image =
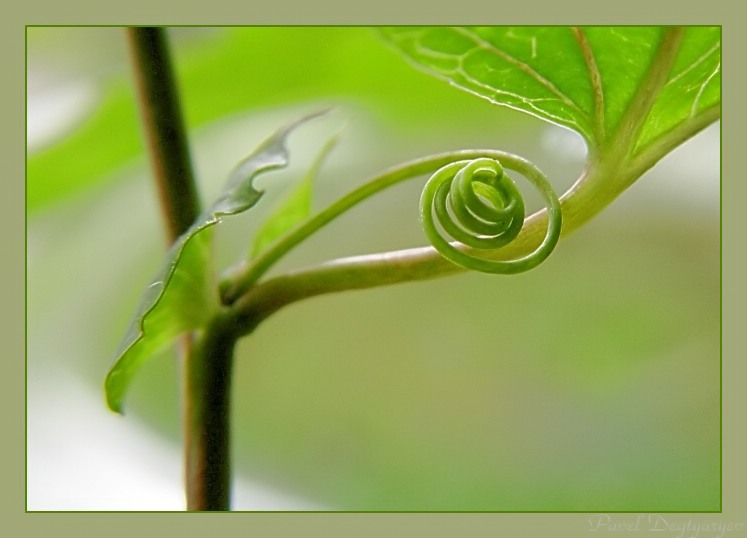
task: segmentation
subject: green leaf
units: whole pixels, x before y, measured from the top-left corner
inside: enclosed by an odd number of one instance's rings
[[[679,125],[692,120],[714,108],[721,108],[721,30],[717,27],[695,27],[688,28],[683,38],[677,58],[666,83],[662,88],[655,102],[639,136],[637,152]]]
[[[254,241],[251,256],[255,257],[267,246],[295,225],[305,219],[311,213],[312,203],[313,183],[325,159],[337,143],[339,139],[339,133],[329,139],[321,149],[310,168],[292,192],[262,225],[258,231]]]
[[[641,107],[641,117],[631,117],[637,129],[637,152],[647,144],[720,104],[720,30],[716,27],[688,27],[676,47],[674,64],[660,86],[646,86],[651,71],[660,67],[660,47],[669,29],[661,27],[478,27],[462,28],[396,27],[381,30],[384,36],[418,67],[447,80],[453,85],[500,105],[516,109],[571,129],[581,134],[593,148],[600,146],[621,128],[628,128],[623,119],[631,107],[649,99],[653,100],[653,107]],[[651,91],[656,95],[642,95],[642,90]],[[661,68],[670,68],[661,61]]]
[[[218,307],[217,295],[211,285],[210,265],[212,226],[220,222],[220,217],[244,212],[256,204],[264,193],[253,187],[253,180],[259,173],[288,166],[288,153],[285,143],[288,134],[301,123],[323,114],[322,112],[303,118],[279,130],[234,169],[219,199],[207,210],[200,215],[188,230],[176,240],[167,254],[163,265],[143,294],[133,320],[118,350],[115,361],[106,378],[105,387],[108,406],[117,413],[122,413],[122,401],[127,388],[135,373],[142,363],[170,343],[180,334],[203,326]]]
[[[218,304],[209,292],[210,278],[209,272],[210,248],[212,232],[207,226],[202,228],[192,228],[177,241],[167,254],[165,262],[142,295],[134,317],[118,349],[115,361],[106,378],[105,389],[109,408],[122,414],[122,399],[135,373],[145,361],[172,342],[178,335],[201,326]]]

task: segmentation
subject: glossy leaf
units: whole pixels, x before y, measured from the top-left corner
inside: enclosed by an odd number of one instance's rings
[[[327,141],[320,151],[309,170],[288,196],[269,218],[265,220],[259,229],[255,238],[252,250],[252,257],[256,257],[261,251],[284,233],[303,220],[311,214],[313,193],[313,184],[326,157],[338,142],[339,136],[334,136]]]
[[[667,28],[661,27],[480,27],[462,28],[396,27],[382,30],[384,36],[418,66],[460,88],[500,105],[516,109],[571,129],[581,134],[591,146],[600,146],[618,130],[624,115],[635,100],[655,61]],[[633,118],[643,124],[637,149],[712,107],[720,105],[720,30],[716,27],[691,27],[686,29],[676,52],[676,59],[663,87],[657,89],[653,107],[646,118]]]
[[[721,106],[721,30],[717,27],[696,27],[687,29],[681,45],[680,50],[667,82],[661,90],[639,136],[638,145],[641,149],[678,125],[692,120],[709,109]]]
[[[212,232],[208,224],[202,227],[193,227],[179,239],[168,252],[165,262],[141,297],[137,310],[116,354],[116,359],[106,378],[105,385],[107,403],[112,410],[121,413],[124,395],[135,373],[145,361],[167,346],[179,335],[201,326],[218,304],[211,295],[209,267],[211,238]]]
[[[105,387],[108,405],[113,410],[121,413],[124,394],[135,373],[142,363],[170,343],[180,334],[201,327],[219,305],[211,285],[210,266],[212,227],[220,221],[220,217],[244,212],[256,204],[264,193],[253,187],[253,180],[260,173],[286,166],[288,162],[288,153],[285,142],[290,131],[301,123],[319,115],[314,113],[279,130],[236,167],[229,178],[221,196],[209,209],[202,213],[191,227],[177,239],[167,254],[165,262],[143,294],[133,320],[118,350],[115,361],[106,378]]]

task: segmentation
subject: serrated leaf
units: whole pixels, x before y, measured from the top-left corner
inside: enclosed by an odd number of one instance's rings
[[[201,327],[211,316],[218,304],[216,295],[211,286],[210,261],[212,232],[211,227],[220,222],[220,217],[244,212],[256,204],[264,193],[254,188],[253,181],[260,173],[287,166],[289,157],[285,142],[288,135],[298,125],[325,112],[305,117],[279,130],[234,169],[220,197],[211,207],[200,215],[189,229],[176,240],[168,252],[163,265],[143,294],[132,322],[118,350],[115,361],[106,378],[105,389],[108,405],[113,410],[121,414],[123,397],[135,373],[142,363],[170,343],[180,334]]]
[[[313,185],[324,160],[338,142],[339,133],[328,140],[321,149],[307,172],[289,195],[260,227],[255,237],[252,249],[251,256],[255,257],[270,244],[295,225],[308,217],[312,210]]]
[[[519,110],[571,129],[581,134],[591,146],[599,146],[615,132],[648,72],[666,30],[662,27],[476,27],[462,28],[396,27],[382,30],[383,35],[416,65],[458,87],[498,104]],[[720,103],[720,29],[713,27],[693,27],[686,30],[667,83],[661,90],[639,136],[639,144],[646,144],[702,111]]]

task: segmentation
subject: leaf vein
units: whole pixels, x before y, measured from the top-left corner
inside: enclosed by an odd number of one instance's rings
[[[698,92],[696,95],[691,108],[689,116],[691,118],[696,115],[700,100],[706,88],[710,82],[720,71],[721,63],[719,63],[711,74],[707,78],[700,87]]]
[[[718,51],[721,47],[720,43],[716,43],[714,46],[689,65],[687,69],[685,69],[672,78],[668,81],[667,86],[675,83],[684,76],[706,61],[708,58]],[[719,66],[720,68],[720,61]]]
[[[578,42],[588,70],[592,86],[595,106],[594,122],[595,134],[600,143],[605,137],[604,118],[604,95],[601,77],[592,48],[583,29],[575,26],[572,30],[575,37]]]
[[[552,82],[541,75],[528,64],[509,54],[476,35],[468,29],[462,28],[455,28],[455,30],[474,42],[476,46],[475,50],[483,50],[492,54],[508,62],[527,74],[547,90],[558,97],[558,99],[566,105],[572,108],[576,114],[589,120],[588,115],[571,99],[555,86]]]

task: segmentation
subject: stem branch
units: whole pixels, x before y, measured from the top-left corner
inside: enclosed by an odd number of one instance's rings
[[[388,252],[337,259],[316,266],[290,272],[267,280],[253,286],[230,306],[229,311],[235,322],[240,335],[246,335],[253,331],[259,323],[283,307],[297,301],[324,294],[357,289],[362,289],[447,276],[467,270],[445,259],[434,247],[422,247]],[[547,224],[547,210],[543,209],[527,218],[519,236],[509,245],[481,255],[494,259],[515,258],[533,251],[544,237]],[[564,220],[563,234],[567,233],[572,228],[567,228]]]
[[[275,244],[262,253],[256,260],[239,274],[231,276],[229,281],[221,283],[222,299],[225,304],[231,304],[240,296],[250,290],[267,271],[293,248],[342,214],[371,196],[383,190],[406,180],[434,172],[445,165],[458,160],[469,160],[484,157],[497,159],[505,166],[522,168],[527,162],[524,158],[499,150],[479,149],[449,152],[426,157],[398,165],[366,181],[363,185],[344,196],[284,236]]]

